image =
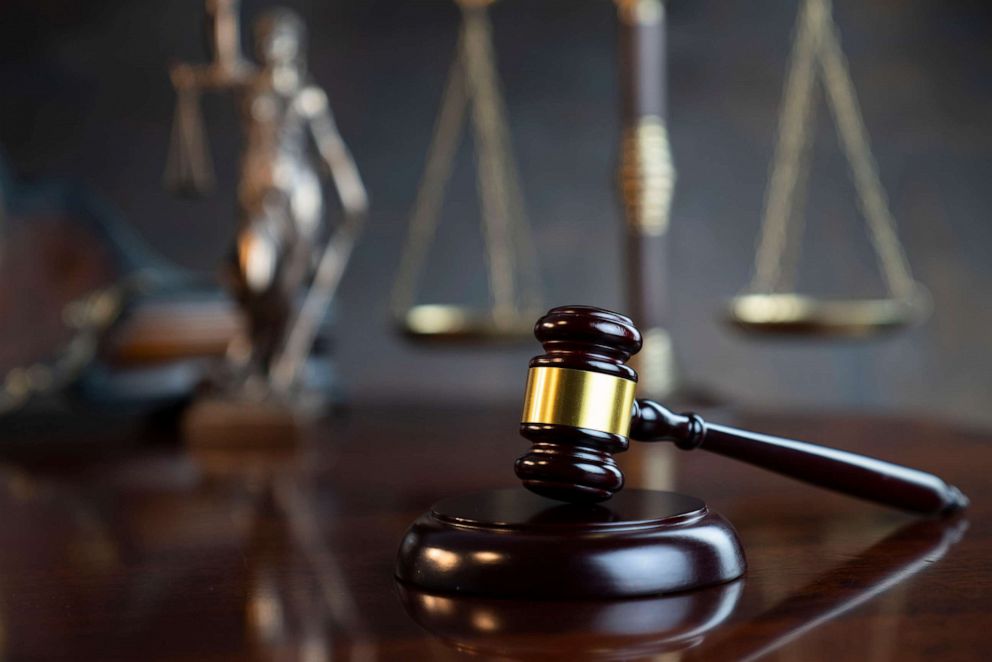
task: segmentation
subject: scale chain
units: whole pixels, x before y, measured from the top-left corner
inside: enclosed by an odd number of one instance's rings
[[[874,247],[879,257],[889,289],[896,297],[911,297],[917,287],[911,273],[907,258],[897,235],[895,222],[878,174],[878,167],[870,150],[867,130],[859,107],[845,56],[840,46],[837,28],[831,17],[828,0],[808,0],[821,5],[819,17],[823,27],[820,62],[823,69],[824,79],[842,143],[847,154],[862,209],[869,226]]]
[[[816,63],[820,66],[826,93],[859,200],[888,289],[896,298],[909,299],[920,287],[913,278],[878,173],[877,165],[870,151],[868,136],[835,24],[832,18],[829,0],[805,0],[798,16],[779,124],[779,134],[766,191],[762,227],[755,263],[754,277],[749,288],[752,292],[775,292],[791,286],[792,276],[785,277],[785,259],[790,255],[796,263],[800,252],[803,214],[795,214],[808,177],[815,109],[813,103],[816,90]],[[790,231],[789,222],[794,215],[797,219]],[[794,263],[787,271],[794,271]]]
[[[466,77],[476,102],[472,104],[476,142],[477,182],[481,202],[490,288],[496,316],[501,317],[514,313],[516,307],[514,299],[516,269],[509,243],[510,239],[507,171],[508,157],[504,149],[505,143],[501,122],[504,116],[502,102],[492,65],[493,54],[490,49],[491,35],[486,13],[483,7],[463,5],[465,39],[462,43]]]
[[[786,246],[789,220],[792,214],[794,195],[804,153],[803,145],[810,142],[808,126],[812,104],[812,91],[815,85],[814,60],[819,36],[810,20],[811,6],[804,3],[796,24],[793,49],[790,55],[790,65],[783,96],[783,109],[779,119],[778,137],[765,197],[762,227],[755,265],[755,275],[750,290],[757,292],[775,291],[780,286],[782,259]]]
[[[424,173],[416,197],[405,250],[402,255],[393,294],[393,314],[399,317],[414,304],[415,289],[426,258],[430,242],[436,233],[443,197],[452,168],[465,116],[464,112],[468,99],[461,57],[456,57],[450,69],[442,98],[441,109],[436,121],[426,161]],[[457,51],[461,53],[464,34],[460,33]]]
[[[490,0],[456,0],[462,14],[455,60],[450,70],[428,153],[425,169],[418,191],[408,235],[392,297],[393,314],[398,317],[414,305],[417,283],[425,265],[430,243],[437,233],[446,186],[459,145],[459,138],[469,108],[475,145],[476,179],[482,221],[487,277],[495,320],[504,322],[540,306],[536,251],[527,224],[507,127],[505,105],[500,91],[487,8]]]

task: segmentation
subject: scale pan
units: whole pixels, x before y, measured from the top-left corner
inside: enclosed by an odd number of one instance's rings
[[[745,294],[734,298],[729,303],[726,320],[730,325],[747,332],[759,334],[817,337],[834,337],[865,338],[896,330],[920,321],[925,318],[929,309],[928,297],[922,294],[907,298],[852,299],[823,299],[791,293]]]
[[[525,342],[533,342],[534,323],[543,313],[533,311],[502,315],[486,310],[447,304],[425,304],[413,306],[398,318],[397,322],[403,334],[410,339],[427,343],[447,343],[490,344]]]

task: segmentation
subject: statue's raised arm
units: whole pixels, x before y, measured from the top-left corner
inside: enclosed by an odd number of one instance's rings
[[[338,130],[325,93],[318,87],[312,84],[305,87],[301,92],[299,98],[301,109],[308,119],[309,128],[322,160],[331,176],[346,214],[351,215],[364,214],[368,207],[368,196],[353,158]]]

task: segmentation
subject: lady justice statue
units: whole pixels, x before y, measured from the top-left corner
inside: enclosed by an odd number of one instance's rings
[[[244,140],[238,191],[238,228],[227,270],[230,288],[246,316],[245,335],[231,344],[227,390],[243,399],[292,401],[300,391],[304,367],[366,214],[367,196],[357,168],[336,127],[325,92],[308,77],[305,60],[306,30],[301,18],[287,9],[272,9],[254,23],[254,42],[258,65],[241,56],[239,28],[239,0],[206,0],[207,32],[214,60],[206,65],[178,64],[170,69],[178,100],[166,178],[170,188],[200,193],[210,187],[212,174],[199,107],[199,95],[205,91],[231,91],[241,106]],[[321,182],[311,154],[313,146],[327,171],[343,207],[343,219],[333,232],[324,229]]]

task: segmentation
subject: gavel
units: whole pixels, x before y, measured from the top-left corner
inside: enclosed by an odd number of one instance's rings
[[[927,515],[946,515],[967,507],[968,499],[961,491],[929,473],[845,451],[708,423],[695,413],[677,414],[654,401],[635,398],[637,374],[626,362],[641,349],[641,336],[631,319],[620,314],[589,306],[554,307],[536,323],[535,334],[546,353],[531,359],[520,433],[533,443],[529,451],[515,462],[515,472],[527,489],[546,497],[572,503],[604,502],[624,487],[624,476],[612,455],[627,450],[631,439],[644,442],[670,441],[683,450],[702,449],[761,467],[815,485],[904,510]]]

